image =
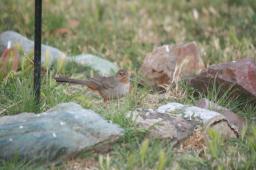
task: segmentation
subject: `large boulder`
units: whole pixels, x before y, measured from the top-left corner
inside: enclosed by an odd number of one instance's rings
[[[40,114],[28,113],[23,113],[12,116],[5,116],[0,118],[0,159],[7,159],[18,158],[33,162],[35,161],[48,162],[53,162],[62,160],[75,155],[80,152],[90,150],[96,147],[102,147],[115,141],[123,134],[123,130],[117,125],[110,123],[96,113],[91,110],[85,109],[79,105],[74,103],[63,103],[47,111]]]

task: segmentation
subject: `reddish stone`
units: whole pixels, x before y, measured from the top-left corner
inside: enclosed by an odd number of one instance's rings
[[[195,42],[191,42],[186,44],[176,45],[166,45],[159,47],[155,49],[145,57],[144,61],[140,69],[141,74],[145,79],[144,83],[150,85],[159,86],[167,84],[178,81],[186,77],[190,77],[190,76],[198,73],[204,68],[205,68],[202,60],[200,55],[200,51]]]
[[[244,96],[250,99],[255,103],[256,103],[256,65],[253,59],[247,58],[239,60],[226,63],[213,65],[212,65],[203,71],[198,75],[190,79],[189,82],[192,86],[198,89],[203,92],[207,92],[209,86],[213,87],[214,84],[217,87],[221,87],[222,92],[227,92],[225,91],[230,90],[231,95],[234,96]]]

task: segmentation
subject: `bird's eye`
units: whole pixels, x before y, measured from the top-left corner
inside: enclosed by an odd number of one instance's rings
[[[118,75],[122,76],[126,76],[124,75],[128,74],[124,71],[120,71],[118,74]]]

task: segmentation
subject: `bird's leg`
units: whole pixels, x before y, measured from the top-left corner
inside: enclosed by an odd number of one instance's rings
[[[107,98],[103,98],[104,103],[104,107],[107,108],[109,104],[109,99]]]
[[[118,97],[117,99],[117,107],[119,110],[120,103],[120,99]]]

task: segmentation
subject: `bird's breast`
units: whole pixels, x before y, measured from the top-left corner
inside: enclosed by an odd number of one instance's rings
[[[103,95],[108,97],[109,98],[119,98],[124,96],[129,93],[130,85],[130,83],[118,83],[118,85],[116,87],[108,89],[104,89],[106,90],[102,91]]]
[[[129,93],[130,85],[130,83],[127,83],[123,84],[125,83],[120,83],[117,87],[117,91],[118,91],[120,96],[121,96],[125,95]]]

